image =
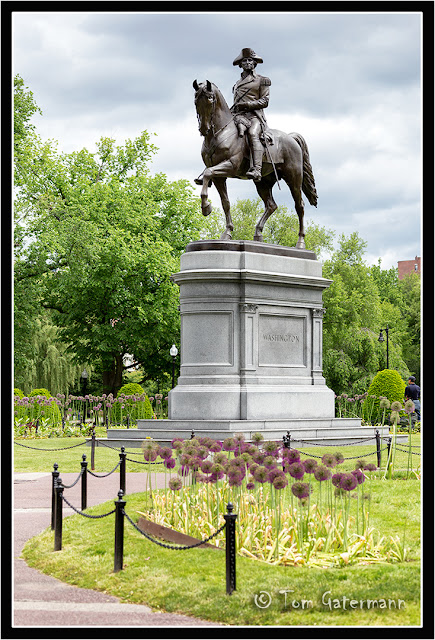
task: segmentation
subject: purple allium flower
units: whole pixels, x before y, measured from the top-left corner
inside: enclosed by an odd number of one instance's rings
[[[188,462],[188,465],[192,470],[197,471],[200,467],[202,463],[202,459],[197,456],[191,456]]]
[[[209,452],[207,447],[203,445],[201,445],[197,448],[196,455],[199,457],[204,460],[208,455]]]
[[[163,459],[167,459],[171,457],[172,457],[172,450],[168,447],[160,447],[159,452],[159,456]]]
[[[341,464],[343,463],[345,458],[341,452],[336,452],[333,454],[335,458],[337,464]]]
[[[257,432],[252,435],[252,442],[258,444],[262,441],[264,440],[264,435],[259,432]]]
[[[291,488],[293,495],[300,499],[303,499],[308,497],[310,492],[309,484],[308,483],[300,482],[298,481],[293,484]]]
[[[412,400],[408,400],[405,404],[404,409],[407,414],[412,414],[415,410],[415,406]]]
[[[174,491],[177,491],[181,489],[182,487],[182,483],[181,479],[177,477],[174,477],[169,480],[169,488]]]
[[[224,467],[220,464],[216,462],[213,462],[211,470],[211,473],[215,474],[219,479],[223,477],[224,475]]]
[[[269,469],[276,467],[277,461],[275,457],[271,455],[267,455],[265,458],[263,463],[265,467],[266,467]]]
[[[323,455],[322,459],[322,463],[327,467],[332,468],[336,466],[337,465],[337,461],[335,457],[332,453],[327,453]]]
[[[245,464],[244,460],[240,457],[236,457],[232,459],[231,459],[229,463],[230,467],[234,468],[243,469],[244,469],[245,465]]]
[[[249,467],[252,462],[252,457],[248,452],[244,452],[240,454],[240,459],[242,459],[245,465]]]
[[[380,400],[379,405],[381,409],[386,409],[390,408],[390,401],[385,397],[380,397]],[[377,397],[375,396],[370,396],[373,397]]]
[[[331,480],[332,484],[336,487],[338,487],[344,474],[343,472],[338,472],[334,474],[333,473]]]
[[[145,441],[142,445],[143,454],[146,461],[155,461],[158,455],[160,448],[158,444],[152,441]]]
[[[227,455],[222,451],[217,453],[216,453],[213,458],[213,461],[219,464],[223,464],[227,462],[228,460]]]
[[[180,464],[184,466],[187,466],[191,457],[190,455],[186,453],[182,453],[180,456]]]
[[[332,475],[330,469],[323,465],[318,465],[314,471],[314,475],[317,480],[321,482],[330,479]]]
[[[255,480],[258,482],[263,483],[267,482],[268,478],[268,470],[267,468],[263,466],[259,466],[255,471],[253,475],[254,475]]]
[[[364,470],[371,472],[378,470],[376,465],[372,463],[369,463],[365,465]]]
[[[201,465],[201,471],[205,473],[211,473],[213,466],[213,462],[210,460],[204,460]]]
[[[283,489],[288,485],[288,481],[284,474],[280,474],[275,477],[272,482],[273,485],[276,490],[279,490]]]
[[[279,444],[273,441],[266,441],[263,445],[263,450],[266,454],[267,455],[273,455],[273,456],[277,455],[279,448]]]
[[[253,457],[254,461],[259,464],[261,465],[263,464],[266,457],[266,454],[263,452],[259,450],[253,455]]]
[[[176,463],[175,459],[171,457],[172,458],[168,458],[164,459],[164,463],[165,468],[169,469],[173,469],[175,467]]]
[[[282,453],[283,459],[288,461],[290,464],[294,462],[299,462],[300,460],[300,454],[298,450],[294,449],[283,448]]]
[[[234,451],[236,447],[236,445],[233,437],[228,437],[224,439],[222,448],[226,451]]]
[[[399,412],[404,409],[403,408],[402,403],[399,401],[393,401],[391,405],[391,411],[394,412]]]
[[[361,469],[357,469],[351,472],[357,479],[358,483],[358,484],[362,484],[365,480],[365,476]]]
[[[234,440],[236,444],[240,445],[245,442],[245,437],[243,433],[238,433],[234,435]]]
[[[344,490],[347,491],[351,491],[356,488],[357,484],[358,486],[358,481],[356,477],[351,473],[344,473],[340,481],[339,487]]]
[[[318,464],[316,460],[314,459],[307,459],[302,462],[302,463],[305,469],[305,472],[310,474],[314,472]]]
[[[233,470],[228,475],[228,482],[230,486],[240,486],[242,482],[243,476],[239,471]]]
[[[298,480],[299,480],[303,477],[305,473],[305,469],[304,465],[300,462],[294,462],[288,466],[288,473],[294,478]]]
[[[280,476],[285,478],[285,473],[281,470],[277,468],[274,468],[270,470],[268,474],[268,479],[272,484],[275,478]]]
[[[363,459],[358,459],[355,464],[355,469],[364,469],[367,464],[367,462]]]
[[[213,441],[211,445],[210,443],[209,450],[213,453],[217,453],[221,451],[222,449],[222,442],[218,441]]]
[[[246,485],[246,489],[249,490],[253,490],[255,487],[255,483],[253,482],[248,482]]]

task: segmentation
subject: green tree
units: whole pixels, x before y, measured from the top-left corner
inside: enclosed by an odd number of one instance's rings
[[[263,234],[266,243],[295,247],[298,239],[299,223],[297,214],[290,212],[286,206],[282,205],[271,215],[265,226]],[[261,198],[253,199],[239,199],[231,206],[231,215],[234,226],[232,236],[233,240],[252,240],[256,224],[264,212],[264,205]],[[315,251],[318,257],[325,251],[332,251],[333,245],[334,232],[309,221],[306,224],[306,235],[305,239],[307,249]],[[206,231],[214,233],[215,238],[219,237],[225,228],[223,213],[214,208],[210,218],[210,225]]]
[[[384,368],[385,356],[385,347],[378,342],[380,328],[384,328],[387,324],[393,328],[399,327],[400,331],[392,331],[390,335],[390,366],[394,368],[404,377],[409,373],[402,355],[401,341],[403,334],[398,310],[389,302],[381,300],[377,282],[372,276],[371,269],[363,260],[366,243],[355,231],[347,237],[342,234],[339,239],[339,247],[323,265],[323,276],[333,281],[323,295],[323,301],[326,312],[324,320],[324,373],[327,384],[337,395],[343,393],[362,393],[367,390],[374,376],[379,369]]]
[[[58,337],[77,362],[91,362],[96,370],[102,370],[103,391],[114,392],[121,386],[125,354],[132,355],[147,377],[162,377],[171,366],[169,348],[177,340],[179,331],[178,288],[171,281],[171,275],[179,269],[179,257],[188,242],[200,238],[205,226],[198,199],[186,181],[169,182],[164,174],[150,175],[148,165],[157,148],[151,144],[149,132],[143,131],[138,137],[119,146],[110,138],[101,138],[94,153],[85,149],[67,154],[57,152],[57,144],[35,137],[27,158],[29,170],[16,192],[15,260],[14,269],[16,302],[23,303],[31,290],[34,308],[51,310],[54,323],[59,327]],[[30,360],[34,354],[23,354],[22,360]],[[17,320],[25,320],[17,309]]]

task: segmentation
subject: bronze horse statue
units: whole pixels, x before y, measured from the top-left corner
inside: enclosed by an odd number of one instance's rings
[[[240,137],[234,120],[234,116],[217,86],[210,82],[199,83],[195,80],[192,85],[195,90],[195,101],[200,133],[204,138],[201,153],[206,168],[195,182],[202,185],[201,196],[201,206],[204,217],[212,212],[211,204],[208,200],[208,187],[213,183],[219,193],[226,220],[226,228],[220,239],[229,241],[233,229],[226,183],[227,178],[245,178],[250,165],[250,151],[246,136]],[[265,147],[261,180],[254,182],[258,193],[265,205],[265,210],[255,228],[254,241],[263,242],[262,231],[267,220],[277,207],[272,194],[272,189],[277,180],[283,179],[291,191],[299,221],[299,236],[296,248],[305,249],[304,215],[303,192],[311,205],[317,206],[317,194],[307,146],[303,137],[296,133],[287,134],[276,129],[267,129],[273,139],[273,144]]]

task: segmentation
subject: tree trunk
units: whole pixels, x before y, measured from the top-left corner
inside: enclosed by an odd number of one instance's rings
[[[123,361],[123,354],[115,354],[113,358],[112,365],[110,370],[103,371],[103,393],[107,394],[112,393],[115,398],[122,385]]]

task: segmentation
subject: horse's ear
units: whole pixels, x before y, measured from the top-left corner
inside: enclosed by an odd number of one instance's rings
[[[193,82],[193,88],[196,90],[194,91],[198,91],[199,87],[197,80],[195,79]]]
[[[211,82],[207,80],[206,83],[207,83],[206,87],[207,85],[207,91],[210,92],[212,91],[212,87]]]

